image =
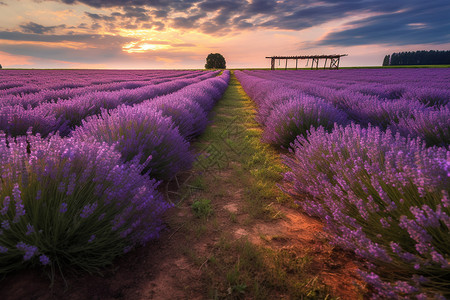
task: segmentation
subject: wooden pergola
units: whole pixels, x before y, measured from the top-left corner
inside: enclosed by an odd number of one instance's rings
[[[287,69],[288,60],[296,60],[296,65],[295,69],[298,70],[298,60],[307,59],[307,65],[310,59],[311,61],[311,69],[319,69],[319,59],[325,59],[323,70],[327,68],[327,62],[329,58],[330,60],[328,69],[338,69],[339,67],[340,58],[348,54],[333,54],[331,55],[313,55],[291,56],[277,56],[265,57],[271,59],[271,70],[275,70],[275,61],[277,60],[281,61],[286,59],[285,70]]]

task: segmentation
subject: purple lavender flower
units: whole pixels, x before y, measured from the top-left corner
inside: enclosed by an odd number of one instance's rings
[[[91,236],[88,241],[88,243],[91,243],[95,240],[96,236],[97,235],[91,235]]]
[[[23,203],[22,204],[21,192],[19,188],[19,184],[18,186],[17,182],[14,186],[12,193],[14,198],[15,203],[15,207],[16,213],[13,222],[15,223],[19,222],[20,217],[24,216],[25,215],[25,211]]]
[[[7,230],[9,230],[11,228],[10,225],[9,220],[3,220],[1,224],[2,229]]]
[[[0,211],[1,216],[2,215],[5,215],[8,211],[9,210],[10,198],[9,196],[5,196],[4,200],[3,201],[3,207]]]
[[[67,212],[67,203],[61,203],[59,211],[59,213],[63,214]]]
[[[90,216],[94,212],[98,205],[97,202],[95,202],[91,204],[86,204],[88,205],[84,206],[82,212],[80,213],[80,217],[82,218],[86,218]]]
[[[35,230],[33,225],[29,224],[27,224],[27,232],[24,234],[28,236],[29,235],[36,232],[35,231]]]
[[[40,254],[39,259],[42,265],[45,265],[43,266],[50,264],[51,261],[50,260],[46,255],[41,255]]]
[[[18,242],[20,243],[17,243],[16,248],[20,250],[25,252],[23,259],[26,261],[31,259],[33,256],[37,255],[38,249],[36,246],[26,244],[22,242]]]

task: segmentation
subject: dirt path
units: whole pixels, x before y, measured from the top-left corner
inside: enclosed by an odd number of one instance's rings
[[[51,291],[48,287],[49,283],[47,278],[35,271],[24,271],[10,276],[0,283],[0,299],[265,299],[285,299],[337,297],[344,299],[359,299],[360,292],[353,283],[361,284],[355,274],[356,265],[348,254],[330,246],[319,222],[299,212],[274,185],[279,179],[279,169],[278,153],[272,149],[259,143],[260,130],[252,118],[255,109],[233,75],[228,91],[215,109],[213,123],[196,143],[196,147],[201,155],[193,170],[180,176],[177,183],[169,182],[167,196],[178,204],[166,213],[165,220],[168,226],[159,239],[122,257],[110,268],[103,272],[103,276],[93,275],[67,275],[68,290],[60,277]]]

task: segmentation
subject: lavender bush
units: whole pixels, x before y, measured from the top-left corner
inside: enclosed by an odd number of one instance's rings
[[[144,244],[157,236],[162,227],[160,216],[169,206],[157,191],[157,182],[141,174],[143,166],[135,163],[125,165],[121,163],[121,155],[110,146],[104,143],[52,136],[47,139],[31,135],[15,138],[7,138],[0,132],[0,274],[31,266],[45,267],[52,271],[69,267],[79,268],[91,272],[111,263],[114,258],[130,250],[135,246]]]
[[[400,118],[398,122],[391,125],[391,129],[399,131],[404,136],[418,137],[424,140],[428,146],[446,146],[450,145],[450,106],[443,106],[436,109],[416,110],[412,111],[411,115]]]
[[[170,117],[175,126],[176,126],[183,137],[188,140],[202,132],[206,128],[207,122],[207,115],[197,102],[193,101],[186,96],[180,95],[167,95],[150,101],[147,103],[143,103],[143,105],[148,105],[161,111],[164,116]]]
[[[450,252],[448,246],[450,242],[450,202],[448,196],[450,185],[450,150],[436,147],[426,148],[420,139],[407,139],[397,134],[393,136],[389,130],[385,132],[375,127],[362,128],[358,125],[353,124],[346,127],[336,126],[330,134],[322,128],[311,130],[307,137],[299,136],[293,146],[292,156],[284,156],[284,162],[292,170],[285,174],[285,181],[290,184],[290,188],[286,188],[298,201],[302,208],[311,215],[320,217],[333,235],[335,243],[354,252],[367,260],[368,271],[361,271],[362,277],[373,286],[379,296],[392,299],[416,297],[422,299],[429,297],[449,297],[448,279],[450,274]]]
[[[143,164],[151,155],[151,159],[144,170],[145,172],[149,170],[151,177],[159,179],[169,179],[178,172],[190,168],[194,158],[189,149],[189,144],[180,134],[177,128],[173,123],[170,117],[163,116],[162,112],[158,110],[150,105],[141,105],[133,107],[121,106],[110,112],[105,110],[98,116],[89,117],[83,121],[82,126],[78,127],[72,132],[72,136],[81,140],[87,141],[93,138],[98,141],[113,145],[122,155],[124,161],[130,161],[136,158]]]
[[[344,124],[348,123],[346,114],[321,100],[310,96],[302,96],[304,97],[292,98],[287,102],[278,105],[274,108],[265,123],[265,129],[263,135],[263,141],[287,148],[299,135],[305,136],[308,130],[312,127],[317,127],[322,126],[328,130],[332,129],[335,123],[340,124]]]
[[[410,100],[415,100],[419,101],[428,106],[444,106],[448,104],[450,100],[450,91],[445,89],[431,88],[419,88],[411,86],[408,90],[404,93],[403,98]]]

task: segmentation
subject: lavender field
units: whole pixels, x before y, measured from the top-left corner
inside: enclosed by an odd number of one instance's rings
[[[0,254],[0,275],[28,267],[50,267],[52,274],[67,267],[78,268],[91,272],[111,263],[115,257],[157,237],[162,228],[161,215],[171,206],[157,190],[161,180],[168,180],[179,172],[190,168],[194,158],[189,142],[205,130],[208,123],[208,113],[227,88],[230,71],[176,71],[10,70],[2,72],[0,79]]]
[[[69,267],[95,272],[112,263],[115,258],[158,237],[164,227],[162,216],[172,205],[161,192],[161,182],[167,183],[179,173],[192,167],[197,157],[191,143],[204,132],[210,122],[209,114],[226,90],[232,73],[228,71],[186,71],[52,70],[3,70],[0,84],[0,275],[9,274],[19,269],[34,268],[49,270],[52,275]],[[364,265],[358,272],[376,297],[392,298],[443,299],[450,295],[448,284],[450,276],[450,200],[450,69],[370,69],[275,71],[256,70],[234,71],[237,79],[256,106],[256,119],[263,131],[261,142],[274,145],[288,170],[279,187],[296,201],[299,210],[322,221],[335,246],[351,252]]]
[[[361,69],[332,71],[235,71],[236,75],[246,92],[257,104],[257,120],[264,129],[263,140],[290,151],[283,156],[284,164],[291,170],[285,174],[283,189],[297,200],[298,205],[306,212],[321,219],[336,245],[352,251],[365,261],[365,270],[358,271],[364,280],[372,286],[379,297],[426,299],[430,297],[442,299],[449,295],[450,259],[450,204],[448,196],[450,188],[450,69],[391,69],[367,70]]]

